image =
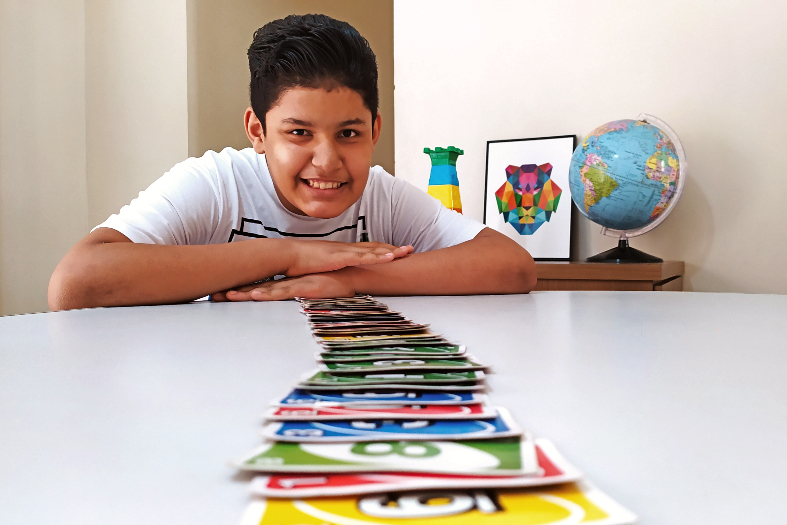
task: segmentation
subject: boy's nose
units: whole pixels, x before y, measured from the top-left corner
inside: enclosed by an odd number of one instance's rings
[[[331,140],[323,140],[316,145],[313,152],[312,164],[322,171],[329,173],[338,170],[341,166],[342,162],[337,150],[336,145]]]

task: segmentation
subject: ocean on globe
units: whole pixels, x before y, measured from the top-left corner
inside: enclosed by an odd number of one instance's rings
[[[626,119],[610,122],[593,130],[574,151],[570,164],[569,183],[572,199],[580,211],[592,221],[611,230],[644,232],[643,228],[657,225],[680,195],[682,171],[681,160],[683,148],[669,137],[674,134],[662,123],[666,131],[647,121]]]

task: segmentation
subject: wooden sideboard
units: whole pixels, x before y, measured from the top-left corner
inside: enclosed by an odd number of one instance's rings
[[[683,291],[684,261],[666,261],[661,263],[630,263],[626,264],[573,262],[536,262],[538,281],[535,290],[596,290],[619,291]]]

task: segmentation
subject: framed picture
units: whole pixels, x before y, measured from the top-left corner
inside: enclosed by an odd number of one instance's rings
[[[570,260],[572,201],[569,188],[569,167],[576,140],[574,135],[559,136],[491,141],[487,142],[484,222],[487,226],[504,234],[526,248],[535,260]]]

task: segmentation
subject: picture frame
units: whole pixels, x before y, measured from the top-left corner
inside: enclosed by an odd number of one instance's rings
[[[484,194],[484,222],[486,226],[502,233],[522,246],[538,261],[569,261],[571,257],[571,247],[573,206],[569,186],[569,170],[571,158],[576,145],[576,135],[562,135],[558,136],[487,141],[486,170]],[[533,202],[534,197],[538,198],[538,202]]]

